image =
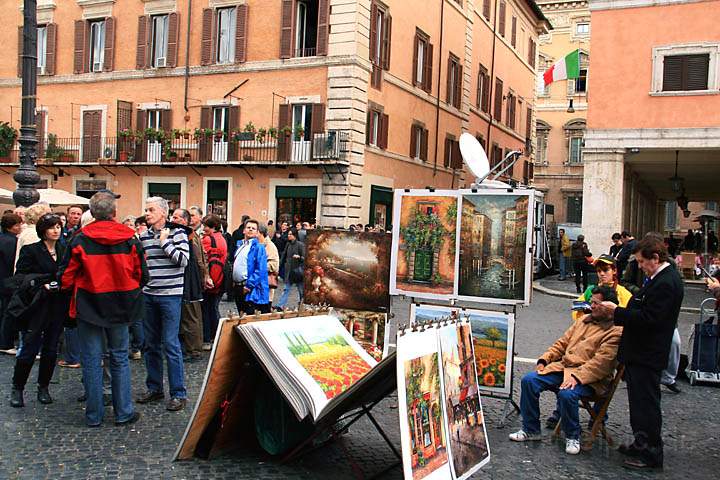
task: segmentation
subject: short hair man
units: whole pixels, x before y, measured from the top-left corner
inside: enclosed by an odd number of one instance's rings
[[[161,197],[151,197],[146,200],[145,216],[149,229],[139,238],[145,251],[149,274],[149,281],[143,290],[145,301],[145,312],[144,319],[146,379],[147,392],[136,400],[140,403],[147,403],[163,399],[163,355],[167,363],[171,399],[165,407],[170,411],[179,411],[185,407],[187,395],[184,380],[184,373],[182,353],[178,335],[180,326],[185,270],[189,262],[190,250],[188,236],[182,228],[170,228],[166,226],[169,205],[167,201]]]
[[[132,229],[115,221],[116,213],[116,202],[114,194],[98,192],[90,200],[90,210],[95,220],[71,238],[66,265],[61,266],[59,274],[62,289],[74,292],[69,314],[77,319],[86,399],[86,424],[91,427],[100,426],[104,418],[102,357],[106,340],[112,378],[112,396],[116,425],[126,425],[136,422],[141,415],[134,409],[131,397],[131,381],[128,361],[129,333],[128,326],[142,315],[141,287],[147,279],[147,272],[141,246]]]
[[[203,218],[203,211],[201,207],[197,206],[191,206],[188,210],[190,215],[190,219],[189,226],[193,228],[199,237],[202,237],[203,231],[203,226],[202,222]]]
[[[188,227],[186,231],[191,245],[189,261],[185,274],[185,278],[180,328],[180,334],[181,344],[185,353],[185,359],[190,362],[196,361],[201,358],[203,335],[202,328],[203,324],[202,313],[203,287],[208,286],[209,279],[207,261],[200,238],[195,231],[189,224],[192,219],[192,212],[180,208],[173,211],[172,220],[176,224]]]
[[[617,364],[616,359],[622,333],[622,328],[614,326],[612,317],[601,305],[604,300],[617,304],[617,295],[611,287],[601,286],[593,290],[591,301],[591,313],[576,321],[572,325],[538,360],[536,370],[524,376],[521,383],[521,412],[523,419],[523,428],[509,436],[510,440],[518,442],[541,440],[540,427],[539,397],[541,392],[548,390],[557,392],[562,425],[566,438],[566,453],[574,455],[580,452],[580,436],[581,430],[578,403],[581,397],[590,396],[595,392],[603,394],[612,380],[614,370]]]
[[[249,315],[255,313],[256,310],[265,313],[270,313],[267,265],[267,255],[264,245],[260,244],[258,237],[259,224],[257,220],[250,219],[245,222],[243,234],[244,238],[235,251],[233,266],[233,282],[235,294],[235,299],[239,314],[245,313]]]

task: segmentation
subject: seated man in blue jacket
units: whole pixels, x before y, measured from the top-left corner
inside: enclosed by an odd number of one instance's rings
[[[264,245],[260,244],[257,239],[259,222],[251,219],[246,221],[243,232],[244,239],[238,241],[236,246],[233,267],[233,282],[237,309],[239,314],[244,313],[250,315],[258,311],[262,313],[270,313],[270,306],[266,251]]]

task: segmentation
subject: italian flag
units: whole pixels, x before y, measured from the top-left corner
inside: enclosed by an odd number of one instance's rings
[[[554,81],[579,78],[580,63],[579,58],[579,50],[575,50],[554,64],[547,70],[543,73],[544,86],[546,87]]]

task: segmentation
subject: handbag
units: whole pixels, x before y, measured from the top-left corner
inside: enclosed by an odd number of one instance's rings
[[[302,266],[299,266],[292,269],[289,275],[289,279],[290,283],[296,284],[298,283],[302,283],[304,279],[304,270]]]
[[[268,273],[268,285],[270,289],[277,289],[278,287],[278,278],[279,274],[275,272],[276,273]]]

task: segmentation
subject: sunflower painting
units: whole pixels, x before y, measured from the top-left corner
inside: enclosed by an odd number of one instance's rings
[[[512,356],[514,321],[514,315],[497,312],[467,310],[463,312],[468,316],[471,324],[477,372],[480,390],[496,395],[505,396],[510,394],[512,365]]]

